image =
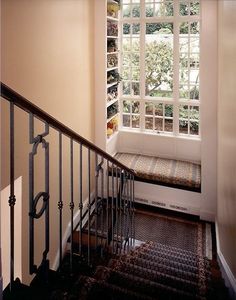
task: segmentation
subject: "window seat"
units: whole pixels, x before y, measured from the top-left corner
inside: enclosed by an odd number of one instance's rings
[[[190,162],[178,160],[162,158],[151,156],[137,154],[125,153],[116,153],[115,158],[123,164],[135,171],[137,175],[135,180],[155,184],[176,188],[188,190],[196,192],[201,192],[201,165]]]

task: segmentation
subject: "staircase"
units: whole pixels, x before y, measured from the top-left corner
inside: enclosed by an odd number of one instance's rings
[[[136,173],[123,164],[59,122],[5,85],[1,84],[1,101],[6,101],[9,105],[9,137],[10,153],[9,158],[10,174],[9,178],[10,192],[9,199],[10,225],[9,239],[10,245],[10,272],[9,285],[4,291],[3,300],[65,300],[88,299],[142,299],[173,300],[179,299],[220,300],[227,299],[227,293],[216,260],[210,260],[202,255],[158,242],[135,240],[135,222],[134,181],[136,177]],[[29,180],[28,184],[29,196],[28,220],[29,226],[26,231],[28,232],[25,248],[29,246],[28,269],[29,274],[35,276],[29,286],[23,284],[20,280],[15,278],[14,213],[14,206],[17,201],[14,190],[15,170],[15,130],[16,126],[15,107],[29,116],[29,133],[30,141],[26,148],[26,154],[29,159]],[[49,150],[50,130],[58,137],[58,150],[58,173],[55,177],[58,188],[58,196],[55,204],[55,199],[50,199]],[[52,233],[58,236],[58,269],[54,271],[50,269],[49,255],[51,250]],[[37,150],[40,145],[43,149],[43,170],[37,170],[34,161],[37,156]],[[57,205],[54,214],[57,219],[57,227],[51,228],[49,209],[53,204]],[[44,177],[44,186],[37,194],[34,189],[38,175],[42,173]],[[65,188],[63,165],[65,157],[69,157],[68,169],[70,174]],[[41,234],[44,248],[40,253],[35,247],[35,238]],[[35,136],[34,123],[35,119],[43,125],[44,131]],[[63,222],[68,224],[68,245],[63,245],[64,235]],[[44,217],[43,227],[37,229],[37,220]],[[63,188],[68,190],[67,200],[63,195]],[[62,148],[66,139],[67,145],[68,153]],[[35,260],[36,255],[42,257],[41,262]],[[77,191],[74,186],[75,182],[79,183]],[[55,158],[51,155],[50,162]]]
[[[181,299],[222,300],[229,299],[227,290],[222,279],[218,265],[213,252],[213,258],[209,259],[202,255],[199,255],[194,252],[152,241],[145,242],[136,240],[128,254],[124,251],[120,254],[112,254],[108,251],[103,257],[94,261],[94,267],[90,274],[80,274],[73,289],[77,291],[75,296],[81,299],[158,299]]]

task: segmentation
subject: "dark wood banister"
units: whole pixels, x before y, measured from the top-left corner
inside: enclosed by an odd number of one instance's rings
[[[128,168],[113,157],[101,149],[72,130],[41,109],[19,94],[13,90],[3,83],[1,81],[1,96],[10,102],[12,102],[17,106],[23,110],[36,116],[41,120],[47,123],[52,127],[58,131],[71,138],[81,144],[90,149],[111,162],[115,164],[120,168],[125,170],[134,176],[136,176],[135,172],[131,169]]]

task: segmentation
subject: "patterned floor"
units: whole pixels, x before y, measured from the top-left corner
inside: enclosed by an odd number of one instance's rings
[[[152,241],[160,243],[166,245],[183,249],[184,250],[191,251],[199,255],[208,256],[206,257],[211,258],[211,245],[209,245],[209,239],[211,242],[211,232],[209,229],[210,225],[200,221],[192,221],[177,217],[168,216],[156,213],[151,213],[145,212],[141,210],[136,210],[135,221],[136,239],[144,241]]]
[[[200,190],[201,186],[201,165],[185,161],[176,160],[144,155],[125,153],[117,153],[115,156],[116,159],[129,168],[133,169],[137,175],[140,179],[153,181],[162,184],[173,186],[180,188],[186,188],[194,190]]]

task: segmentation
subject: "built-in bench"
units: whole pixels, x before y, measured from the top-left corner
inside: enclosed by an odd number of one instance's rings
[[[151,156],[137,154],[125,153],[116,153],[115,158],[123,164],[132,169],[136,172],[137,176],[134,180],[155,184],[176,188],[188,190],[197,192],[201,192],[201,168],[200,164],[185,161],[170,159],[162,158]]]

